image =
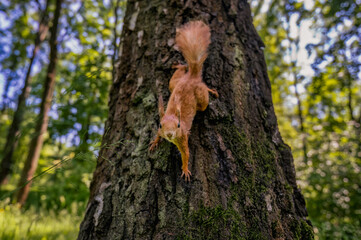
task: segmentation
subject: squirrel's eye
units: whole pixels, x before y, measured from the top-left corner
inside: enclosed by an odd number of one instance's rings
[[[159,128],[162,128],[162,124],[159,124]]]
[[[178,124],[178,128],[180,128],[180,121]]]

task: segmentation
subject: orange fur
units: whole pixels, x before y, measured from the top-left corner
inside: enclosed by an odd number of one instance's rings
[[[156,138],[151,143],[150,150],[153,151],[162,137],[175,144],[180,152],[182,157],[182,175],[189,182],[191,173],[188,169],[189,153],[188,142],[190,131],[194,117],[197,111],[203,111],[207,108],[209,101],[209,92],[218,97],[217,91],[209,88],[202,81],[202,67],[207,55],[207,49],[210,42],[210,30],[207,25],[200,21],[192,21],[177,29],[176,43],[186,60],[188,65],[188,71],[186,72],[187,66],[178,64],[172,67],[177,69],[170,80],[169,87],[171,94],[165,113],[161,95],[159,98],[159,112],[161,121]]]
[[[174,73],[169,83],[169,88],[170,92],[173,92],[173,90],[181,78],[185,75],[187,66],[185,65],[177,64],[179,65],[174,65],[171,67],[177,69]]]

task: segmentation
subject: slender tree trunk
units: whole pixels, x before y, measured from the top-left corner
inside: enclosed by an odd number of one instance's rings
[[[308,153],[307,146],[307,134],[305,129],[304,118],[302,111],[302,102],[298,89],[299,79],[298,75],[297,66],[296,64],[299,51],[299,40],[301,32],[300,33],[300,28],[298,25],[298,34],[296,39],[292,39],[290,36],[290,29],[291,25],[289,24],[288,24],[287,32],[287,37],[290,43],[289,52],[290,57],[291,61],[290,69],[294,79],[293,83],[297,105],[297,116],[299,123],[299,127],[301,135],[303,158],[303,162],[307,165],[308,160],[307,151]],[[292,53],[293,55],[292,43],[294,44],[295,50],[295,55],[293,58]],[[290,23],[290,15],[288,14],[286,15],[287,21],[288,23]]]
[[[312,228],[306,218],[307,214],[303,197],[296,183],[292,154],[289,147],[282,141],[273,108],[270,83],[267,75],[261,40],[253,27],[250,8],[246,0],[171,1],[140,1],[128,0],[121,42],[120,63],[110,94],[110,110],[103,138],[103,147],[100,152],[90,191],[90,197],[84,219],[80,227],[78,239],[313,239]],[[210,26],[212,34],[208,57],[204,65],[203,79],[210,88],[216,88],[220,96],[218,100],[213,98],[205,112],[198,112],[194,120],[189,139],[191,182],[187,184],[181,177],[181,158],[176,146],[164,140],[153,154],[148,152],[148,145],[155,135],[159,119],[157,111],[157,93],[161,93],[164,98],[169,97],[168,83],[173,71],[171,67],[174,62],[183,59],[174,49],[175,28],[193,19],[202,19]]]
[[[6,184],[8,176],[11,172],[13,161],[13,154],[17,146],[20,135],[20,126],[24,116],[26,100],[28,97],[30,92],[31,76],[31,72],[34,61],[41,44],[44,40],[47,34],[48,30],[48,8],[50,0],[47,0],[45,8],[42,14],[41,19],[39,23],[39,28],[36,37],[33,51],[27,71],[22,91],[18,98],[18,103],[17,108],[14,114],[13,120],[8,133],[5,145],[3,152],[4,154],[0,167],[0,185]]]
[[[355,140],[357,146],[356,149],[355,156],[356,158],[361,160],[361,110],[361,105],[359,108],[359,117],[355,116],[354,106],[353,106],[352,81],[352,77],[350,73],[346,67],[346,73],[347,83],[346,88],[347,86],[347,96],[348,98],[347,103],[347,107],[349,111],[349,118],[353,123],[353,127],[355,131],[355,135],[354,142]]]
[[[297,102],[297,114],[300,126],[300,130],[302,142],[303,162],[307,165],[308,160],[307,151],[308,153],[307,146],[307,135],[304,124],[304,119],[302,111],[302,104],[300,96],[298,90],[298,78],[297,73],[293,69],[294,81],[295,94]],[[295,65],[297,64],[293,63],[293,68],[297,67]]]
[[[264,0],[256,0],[257,5],[255,9],[254,10],[254,15],[252,16],[258,16],[258,14],[259,14],[262,7],[263,5],[264,7]]]
[[[31,141],[28,154],[22,173],[18,186],[22,187],[19,191],[17,195],[17,202],[23,205],[27,198],[30,188],[31,182],[29,182],[33,176],[36,170],[38,163],[38,161],[42,147],[44,134],[46,132],[48,124],[48,113],[51,107],[52,97],[53,95],[56,77],[57,49],[57,38],[58,24],[60,16],[62,0],[57,0],[52,25],[51,32],[51,36],[49,41],[50,49],[50,56],[49,63],[45,80],[44,85],[44,90],[41,103],[39,116],[36,124],[35,133]]]
[[[11,83],[14,78],[14,76],[13,75],[16,70],[17,64],[17,59],[15,58],[13,58],[9,69],[10,69],[11,72],[10,72],[5,81],[4,90],[3,88],[2,102],[2,106],[1,113],[3,114],[9,106],[9,98],[8,93],[10,86]]]
[[[4,90],[2,91],[4,91],[2,97],[2,104],[1,113],[3,114],[5,112],[9,105],[8,98],[8,93],[10,86],[12,80],[14,79],[12,75],[11,77],[11,73],[10,73],[7,78],[5,82]]]
[[[346,84],[347,90],[347,107],[349,111],[349,117],[350,121],[357,121],[356,117],[354,115],[353,99],[352,86],[353,77],[351,75],[348,69],[346,67],[345,72],[345,76],[347,80]],[[345,55],[344,57],[346,57]]]
[[[89,148],[88,141],[90,136],[89,133],[91,121],[91,115],[92,114],[88,113],[87,117],[85,121],[84,123],[83,121],[82,127],[80,131],[81,136],[80,137],[80,143],[78,149],[79,152],[88,152]]]
[[[361,162],[361,140],[360,142],[361,136],[361,107],[360,105],[359,111],[359,115],[358,120],[355,124],[356,136],[356,140],[358,144],[357,145],[356,155],[357,159],[359,159]]]

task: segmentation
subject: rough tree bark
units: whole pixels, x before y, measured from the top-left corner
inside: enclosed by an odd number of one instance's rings
[[[22,205],[24,204],[28,196],[30,189],[31,182],[29,182],[33,176],[36,170],[38,163],[38,161],[43,144],[44,136],[48,126],[48,113],[51,107],[53,93],[55,84],[56,76],[57,50],[57,40],[58,24],[60,16],[62,0],[56,0],[56,4],[55,9],[51,30],[50,29],[51,35],[49,41],[50,49],[49,66],[48,64],[47,72],[44,84],[44,92],[43,92],[39,115],[36,124],[34,136],[32,137],[29,148],[29,152],[22,171],[21,178],[18,184],[18,187],[21,187],[16,196],[16,201]]]
[[[11,173],[11,169],[13,164],[13,154],[17,146],[20,135],[20,126],[23,119],[24,114],[26,105],[25,104],[28,97],[30,93],[31,75],[32,67],[36,56],[41,44],[44,40],[47,34],[48,30],[48,8],[50,0],[47,0],[45,7],[41,14],[41,18],[39,22],[39,26],[37,34],[35,39],[34,48],[32,53],[24,82],[24,86],[21,93],[18,98],[18,103],[16,111],[15,111],[12,123],[9,129],[3,153],[4,153],[1,163],[0,168],[0,185],[6,184],[8,179],[8,175]]]
[[[91,187],[90,198],[84,219],[80,227],[79,239],[313,239],[312,227],[306,217],[305,201],[296,183],[292,154],[289,147],[283,143],[278,129],[271,96],[271,90],[262,49],[263,45],[252,24],[250,8],[246,0],[201,0],[139,1],[129,0],[125,15],[118,71],[111,90],[109,104],[110,110],[103,138],[103,147],[100,152]],[[198,112],[193,123],[189,142],[191,182],[187,184],[181,177],[181,157],[176,147],[165,140],[154,153],[148,153],[148,144],[155,135],[159,119],[157,111],[157,95],[161,93],[165,98],[169,96],[168,83],[173,71],[170,65],[183,58],[174,48],[175,27],[195,19],[204,21],[210,26],[212,34],[209,56],[204,65],[203,78],[208,87],[217,89],[220,99],[211,98],[209,108],[204,112]]]
[[[114,50],[112,56],[112,78],[115,79],[115,75],[116,69],[115,64],[117,59],[118,53],[118,49],[119,49],[118,45],[118,41],[119,37],[117,31],[117,29],[119,17],[118,11],[120,7],[120,0],[116,0],[115,4],[112,2],[112,6],[114,9],[114,19],[113,38],[113,46]],[[114,7],[113,5],[114,4]]]

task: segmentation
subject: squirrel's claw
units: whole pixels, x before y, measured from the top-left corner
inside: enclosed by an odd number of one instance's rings
[[[157,141],[152,141],[148,144],[150,145],[149,150],[151,152],[155,150],[156,147],[157,149],[158,143]]]
[[[209,89],[209,92],[215,96],[217,98],[219,98],[219,94],[218,94],[217,90],[213,89]]]
[[[187,169],[186,169],[182,170],[182,172],[181,179],[184,175],[185,178],[186,183],[187,182],[191,182],[190,181],[191,172]]]

